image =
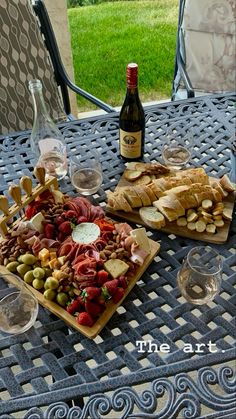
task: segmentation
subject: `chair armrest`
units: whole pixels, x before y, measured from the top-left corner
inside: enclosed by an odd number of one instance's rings
[[[178,69],[180,73],[181,80],[182,80],[187,91],[187,97],[190,98],[195,96],[194,90],[191,83],[190,79],[186,70],[184,62],[180,52],[179,50],[177,53],[177,61]]]

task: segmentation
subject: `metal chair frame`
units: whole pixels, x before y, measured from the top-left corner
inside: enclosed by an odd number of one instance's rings
[[[53,68],[55,77],[57,83],[60,88],[64,107],[68,119],[75,119],[71,113],[71,109],[68,90],[68,87],[73,91],[94,104],[108,113],[116,111],[113,107],[109,105],[77,86],[71,81],[66,71],[62,62],[59,50],[53,29],[48,14],[47,10],[42,0],[34,0],[32,5],[35,13],[39,21],[41,33],[42,33],[46,47],[49,52],[52,63]]]

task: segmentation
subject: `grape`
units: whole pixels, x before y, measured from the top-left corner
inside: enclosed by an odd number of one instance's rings
[[[51,276],[49,276],[46,280],[44,286],[45,290],[46,289],[56,290],[57,289],[59,285],[59,281],[55,278]]]
[[[35,278],[41,279],[45,276],[45,272],[43,268],[37,267],[35,269],[34,267],[33,273]]]
[[[33,265],[36,261],[36,257],[34,255],[30,254],[24,254],[26,255],[22,255],[21,259],[23,263],[27,264],[28,265]]]
[[[61,292],[57,294],[56,301],[57,301],[59,305],[64,306],[66,306],[67,301],[68,303],[69,297],[66,293],[62,292]]]
[[[47,289],[43,292],[45,293],[43,294],[45,298],[46,299],[51,301],[55,299],[56,295],[56,291],[51,289]]]
[[[44,281],[43,279],[39,279],[37,278],[33,280],[32,284],[35,289],[39,290],[44,287]]]

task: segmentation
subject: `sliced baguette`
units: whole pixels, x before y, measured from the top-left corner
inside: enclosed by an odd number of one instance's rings
[[[145,206],[149,206],[151,205],[151,201],[143,186],[135,186],[133,187],[135,191],[140,198],[142,202],[142,205]]]
[[[145,223],[148,226],[154,229],[160,229],[165,226],[165,219],[162,213],[158,212],[156,207],[151,206],[147,206],[149,207],[143,207],[139,209],[139,213],[140,217]]]
[[[125,197],[129,203],[132,208],[138,208],[142,206],[142,201],[138,194],[136,192],[134,188],[124,188],[123,193]]]
[[[124,175],[125,179],[132,182],[138,179],[142,176],[142,171],[134,170],[130,170],[128,169],[124,171]]]
[[[180,217],[185,215],[185,210],[177,198],[173,195],[171,196],[165,196],[161,197],[158,201],[154,201],[153,204],[170,222],[176,220]]]
[[[235,191],[235,187],[234,186],[231,182],[227,175],[226,174],[220,179],[220,183],[223,189],[228,192],[231,193]]]

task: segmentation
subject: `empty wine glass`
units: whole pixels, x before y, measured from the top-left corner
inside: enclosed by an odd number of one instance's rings
[[[177,170],[181,169],[186,166],[191,157],[193,146],[193,131],[190,129],[184,130],[186,129],[175,124],[168,129],[166,136],[165,141],[162,148],[162,157],[166,165],[172,168]]]
[[[198,305],[201,305],[213,300],[220,290],[222,279],[222,259],[219,253],[210,247],[208,245],[192,248],[184,260],[181,268],[177,276],[177,282],[182,294],[188,302]]]
[[[31,328],[35,321],[37,317],[38,313],[38,301],[31,292],[26,286],[24,282],[14,274],[4,274],[0,273],[6,282],[9,282],[8,276],[11,275],[11,279],[14,283],[5,288],[1,291],[2,297],[0,300],[0,330],[6,333],[13,334],[19,334],[24,332]]]
[[[103,178],[102,171],[102,167],[100,162],[98,156],[85,157],[87,159],[83,159],[76,156],[70,157],[70,165],[69,170],[71,182],[75,188],[81,195],[88,196],[96,193],[99,189],[102,183]]]

